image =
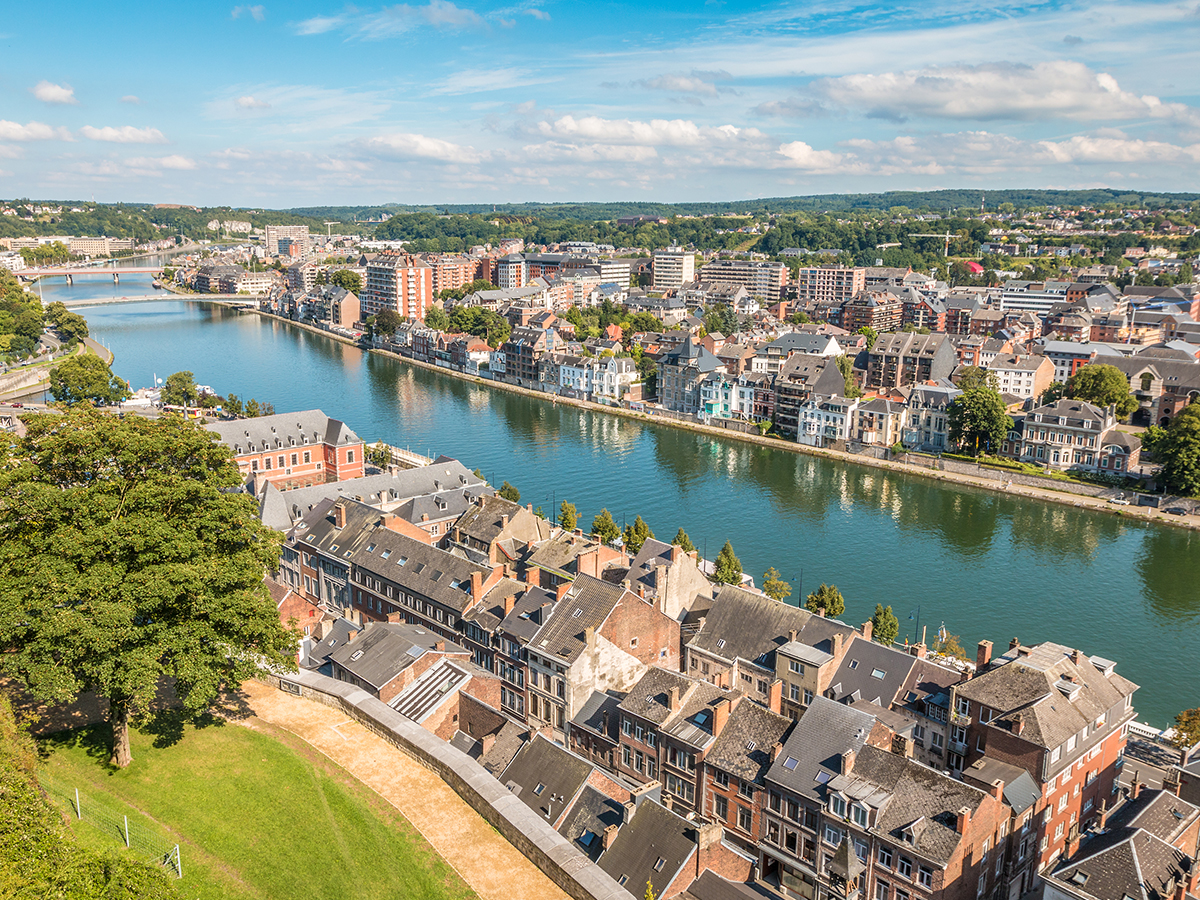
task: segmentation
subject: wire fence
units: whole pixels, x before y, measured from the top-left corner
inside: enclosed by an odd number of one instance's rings
[[[148,863],[160,865],[173,871],[177,878],[182,878],[182,864],[179,845],[169,843],[146,827],[137,815],[132,823],[128,814],[116,813],[97,802],[93,802],[76,788],[73,796],[68,799],[78,819],[93,825],[101,831],[121,841],[134,856]]]

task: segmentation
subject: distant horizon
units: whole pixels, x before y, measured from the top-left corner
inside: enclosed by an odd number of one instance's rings
[[[299,0],[286,4],[201,1],[153,8],[72,3],[60,11],[25,3],[8,10],[0,29],[5,108],[0,114],[0,195],[93,197],[209,206],[230,198],[251,209],[374,204],[372,197],[419,206],[525,198],[537,202],[602,202],[614,196],[668,203],[713,201],[720,198],[927,190],[950,183],[981,191],[1016,182],[1078,190],[1115,182],[1149,192],[1200,191],[1200,55],[1194,50],[1200,15],[1177,0],[1013,0],[981,7],[943,0],[891,3],[868,0],[677,0],[577,4],[554,0],[416,0],[406,3]]]

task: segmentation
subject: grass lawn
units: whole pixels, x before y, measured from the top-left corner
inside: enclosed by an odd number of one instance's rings
[[[47,795],[69,814],[78,841],[94,849],[124,848],[116,823],[128,814],[133,843],[181,847],[183,878],[177,882],[181,898],[261,898],[265,900],[320,900],[340,898],[420,898],[424,900],[467,900],[476,896],[399,812],[340,768],[291,734],[256,721],[257,730],[216,720],[199,727],[185,726],[181,739],[171,743],[159,735],[136,731],[132,736],[134,762],[123,771],[107,767],[106,726],[95,726],[41,740],[43,760],[37,775]],[[75,821],[73,802],[76,787],[82,797],[83,821]]]

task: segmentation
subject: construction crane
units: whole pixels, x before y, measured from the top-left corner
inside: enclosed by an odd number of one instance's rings
[[[327,239],[331,238],[331,226],[334,224],[340,224],[340,222],[333,222],[327,221],[322,223],[327,226]]]
[[[912,233],[906,236],[909,237],[930,237],[943,238],[945,242],[944,252],[944,256],[948,257],[948,250],[950,241],[957,236],[947,232],[944,234],[922,233]]]

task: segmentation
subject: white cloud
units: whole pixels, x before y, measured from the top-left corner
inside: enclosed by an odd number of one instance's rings
[[[271,108],[271,103],[257,99],[249,95],[243,95],[235,100],[235,105],[238,109],[249,110],[267,109]]]
[[[485,155],[471,147],[458,144],[448,141],[419,134],[403,133],[392,133],[375,136],[362,141],[360,145],[368,154],[393,159],[418,159],[461,164],[473,164],[481,161]]]
[[[937,118],[980,120],[1122,120],[1153,117],[1200,121],[1195,111],[1183,104],[1165,103],[1153,95],[1140,96],[1121,89],[1113,75],[1096,72],[1079,62],[1059,60],[1028,65],[999,62],[976,65],[934,66],[900,72],[849,75],[815,82],[813,90],[845,106],[862,109],[875,118],[903,119],[914,116]]]
[[[551,21],[551,15],[547,11],[537,8],[532,8],[524,10],[524,14],[528,15],[542,21]]]
[[[134,95],[126,95],[120,98],[120,102],[129,104],[138,105],[142,102],[138,96]]]
[[[453,95],[507,90],[545,83],[554,79],[549,76],[535,74],[534,70],[515,67],[498,67],[487,69],[467,69],[454,73],[430,88],[431,93]]]
[[[327,33],[340,27],[345,20],[343,16],[315,16],[297,23],[293,27],[297,34],[304,35],[315,35]]]
[[[138,128],[134,126],[124,126],[118,127],[108,126],[97,128],[89,125],[80,129],[80,133],[88,139],[102,142],[156,144],[167,143],[165,136],[157,128]]]
[[[240,5],[233,8],[230,18],[237,19],[243,16],[248,16],[259,22],[263,21],[265,17],[265,9],[263,5]]]
[[[163,157],[137,157],[127,160],[126,164],[132,168],[148,170],[171,170],[186,171],[196,169],[198,164],[192,159],[181,155],[176,154]]]
[[[258,119],[271,129],[270,137],[277,137],[279,133],[327,133],[334,129],[344,129],[379,117],[390,106],[381,92],[332,89],[310,85],[247,85],[232,85],[224,95],[205,104],[204,111],[211,119],[235,121],[244,124]]]
[[[536,131],[544,136],[607,144],[624,144],[648,146],[696,146],[761,140],[767,136],[756,129],[739,128],[732,125],[712,126],[701,126],[690,120],[678,119],[671,120],[657,119],[646,121],[627,119],[607,119],[595,116],[578,117],[567,115],[554,120],[541,122],[536,125]]]
[[[713,97],[718,96],[718,90],[714,84],[694,75],[664,74],[653,78],[640,81],[639,85],[648,89],[673,92],[696,94]]]
[[[79,100],[75,99],[73,88],[67,85],[60,85],[43,80],[30,89],[36,99],[48,104],[77,104]]]
[[[363,11],[350,7],[347,12],[336,16],[314,16],[292,26],[299,35],[314,35],[344,29],[349,35],[367,40],[385,39],[399,36],[425,26],[448,30],[460,30],[486,27],[485,19],[474,10],[458,6],[450,0],[431,0],[427,5],[419,6],[404,3],[383,7],[375,11]]]
[[[793,168],[812,173],[829,173],[849,170],[855,167],[846,156],[827,150],[817,150],[802,141],[792,141],[779,146],[778,153],[787,161],[783,164],[789,168]]]
[[[522,149],[522,158],[539,164],[553,162],[584,162],[588,163],[602,161],[643,162],[657,158],[658,154],[655,148],[651,146],[591,144],[584,143],[543,142],[545,143],[525,145]]]
[[[30,122],[24,125],[6,120],[0,120],[0,140],[9,141],[71,140],[70,132],[66,128],[55,127],[39,122]]]

